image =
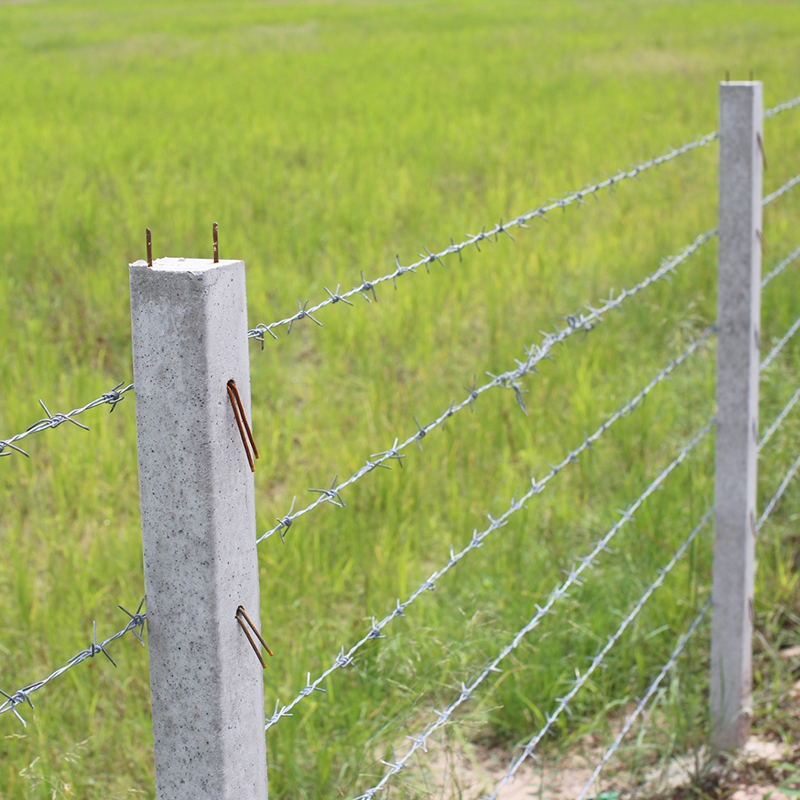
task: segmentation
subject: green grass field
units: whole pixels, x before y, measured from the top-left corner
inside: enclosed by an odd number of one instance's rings
[[[800,4],[793,2],[676,2],[632,0],[274,2],[161,0],[0,2],[0,309],[0,438],[18,433],[40,418],[39,397],[55,412],[76,408],[132,376],[127,263],[144,256],[144,228],[152,227],[155,255],[211,257],[210,224],[220,223],[222,256],[246,260],[251,325],[289,316],[303,300],[380,275],[431,250],[717,128],[717,83],[725,76],[763,79],[767,107],[800,94]],[[379,288],[377,303],[338,304],[319,312],[322,329],[304,320],[251,353],[255,436],[262,452],[256,479],[259,532],[338,474],[340,479],[441,413],[478,377],[511,369],[529,346],[582,305],[629,286],[716,223],[716,144],[639,177],[506,238]],[[585,337],[571,337],[525,384],[526,418],[510,392],[489,392],[406,455],[403,469],[377,470],[342,495],[347,508],[324,507],[260,546],[263,628],[275,654],[266,673],[266,708],[288,701],[312,678],[446,561],[495,515],[630,397],[715,318],[716,242],[712,240],[671,278],[646,290]],[[451,573],[357,657],[357,670],[340,671],[267,734],[271,796],[278,798],[348,798],[378,781],[392,744],[400,754],[423,727],[535,612],[576,556],[584,555],[714,411],[713,341]],[[91,434],[66,424],[26,440],[30,460],[15,454],[0,461],[0,689],[9,692],[43,677],[90,643],[93,619],[102,638],[118,630],[143,594],[134,405],[132,394],[110,415],[102,408],[83,415]],[[447,736],[506,747],[526,741],[713,501],[712,435],[622,531],[586,581],[504,664],[504,672],[484,686]],[[0,716],[0,798],[117,798],[154,795],[147,653],[129,636],[111,647],[119,669],[99,658],[81,665],[34,696],[35,709]],[[711,535],[706,531],[557,726],[552,753],[587,732],[610,742],[607,714],[643,691],[709,593]],[[790,488],[758,543],[758,627],[776,645],[800,643],[797,564],[800,497]],[[687,652],[639,752],[649,760],[704,741],[708,630],[705,626]],[[767,192],[800,171],[800,110],[766,122]],[[800,277],[795,265],[764,291],[763,343],[775,342],[800,313]],[[765,211],[765,270],[799,244],[800,188]],[[761,458],[760,502],[763,506],[800,448],[798,414],[791,416]],[[765,376],[761,397],[764,428],[796,389],[800,348],[795,342]],[[425,772],[416,767],[395,781],[397,797],[424,794]],[[759,698],[778,679],[758,668]]]

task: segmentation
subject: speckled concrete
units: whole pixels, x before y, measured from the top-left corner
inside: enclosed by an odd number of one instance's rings
[[[254,496],[254,484],[226,390],[227,381],[234,378],[251,419],[244,262],[170,258],[157,260],[151,270],[143,261],[130,266],[134,373],[155,758],[157,800],[267,800],[262,668],[234,617],[240,603],[260,627]]]

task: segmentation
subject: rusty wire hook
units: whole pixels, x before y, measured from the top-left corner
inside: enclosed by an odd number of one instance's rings
[[[259,649],[242,620],[243,617],[271,658],[273,653],[245,611],[243,606],[239,605],[236,611],[236,619],[247,637],[263,668],[267,667]]]
[[[252,473],[255,469],[254,458],[258,460],[259,454],[252,433],[250,426],[247,420],[242,402],[234,380],[229,380],[227,384],[227,390],[234,413],[248,461]]]

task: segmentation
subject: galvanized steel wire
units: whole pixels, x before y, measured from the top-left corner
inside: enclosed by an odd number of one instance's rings
[[[361,283],[340,295],[338,287],[335,293],[326,288],[328,297],[310,308],[308,299],[304,304],[298,299],[298,312],[283,319],[267,324],[260,324],[248,332],[248,337],[264,343],[266,334],[277,340],[273,330],[282,326],[288,326],[288,333],[294,323],[306,318],[310,319],[318,325],[323,325],[313,315],[328,306],[340,303],[351,305],[349,299],[359,294],[370,303],[370,295],[377,301],[376,287],[390,280],[395,287],[397,279],[408,273],[415,273],[418,268],[423,266],[428,270],[435,261],[444,266],[444,259],[454,254],[460,255],[463,250],[474,245],[480,252],[480,243],[496,241],[501,233],[514,240],[508,230],[516,227],[527,228],[526,223],[536,218],[544,219],[549,212],[576,204],[582,204],[585,198],[607,188],[612,188],[624,180],[635,178],[643,172],[668,162],[682,155],[709,144],[718,138],[718,134],[713,132],[694,141],[624,171],[620,171],[603,181],[586,184],[582,189],[568,193],[561,198],[527,212],[505,223],[501,222],[476,234],[467,234],[467,238],[459,243],[451,241],[451,245],[434,254],[424,247],[425,255],[420,254],[420,260],[402,267],[397,256],[395,270],[378,278],[367,280],[361,272]]]
[[[622,621],[613,635],[609,637],[603,648],[592,658],[589,668],[573,682],[573,688],[562,698],[557,698],[558,705],[553,713],[547,715],[545,724],[524,747],[522,753],[514,760],[505,776],[497,784],[487,800],[496,800],[497,794],[512,780],[523,763],[531,756],[535,757],[536,748],[552,727],[553,723],[560,717],[563,712],[569,710],[569,704],[604,660],[606,656],[621,637],[623,632],[638,615],[648,600],[692,544],[696,537],[712,517],[714,509],[710,509],[703,516],[700,521],[672,557],[666,566],[659,571],[657,577],[648,587],[628,614]]]
[[[566,327],[545,335],[540,345],[534,345],[525,350],[526,361],[517,361],[517,368],[498,375],[488,374],[492,379],[478,388],[474,382],[465,399],[457,404],[453,403],[433,421],[424,426],[417,423],[418,430],[399,445],[397,437],[389,450],[375,454],[347,480],[337,486],[335,478],[330,489],[311,489],[320,494],[317,499],[298,511],[294,510],[296,496],[293,500],[289,513],[277,520],[278,524],[258,538],[259,543],[277,533],[284,539],[285,533],[298,518],[327,503],[343,507],[340,491],[351,485],[379,467],[389,468],[386,462],[401,459],[403,450],[416,443],[420,449],[422,439],[457,413],[467,408],[472,410],[474,403],[484,392],[497,388],[504,388],[513,390],[522,411],[527,412],[522,396],[523,390],[519,382],[521,378],[536,371],[537,364],[549,356],[553,349],[577,332],[588,333],[601,322],[606,313],[619,307],[626,301],[656,282],[665,278],[717,233],[716,228],[700,235],[676,256],[664,259],[655,271],[629,289],[623,289],[616,298],[610,297],[598,308],[586,307],[586,309],[568,317]]]
[[[764,198],[762,204],[764,207],[770,204],[794,188],[800,181],[800,175],[797,175],[788,181],[775,191]]]
[[[770,366],[778,355],[797,332],[800,328],[800,318],[798,318],[779,341],[775,345],[770,352],[761,363],[759,368],[762,373]]]
[[[405,615],[405,611],[422,595],[435,589],[437,582],[471,552],[481,547],[485,539],[495,531],[505,526],[513,514],[526,507],[525,503],[534,496],[543,492],[548,483],[566,467],[577,462],[578,457],[597,442],[616,422],[625,417],[645,399],[649,393],[700,348],[715,331],[710,327],[678,357],[657,373],[648,384],[604,422],[591,436],[587,436],[579,446],[571,451],[540,480],[531,479],[531,488],[521,496],[513,498],[509,508],[496,519],[489,514],[489,526],[480,533],[474,531],[471,541],[456,555],[451,545],[449,561],[426,580],[403,602],[398,599],[395,608],[380,621],[373,620],[369,631],[345,653],[344,646],[331,665],[312,682],[309,673],[305,686],[289,704],[281,707],[280,700],[276,700],[275,711],[264,727],[268,730],[282,718],[291,716],[294,708],[314,691],[326,691],[320,686],[334,671],[352,665],[355,654],[369,642],[383,637],[381,632],[394,620]]]
[[[784,259],[771,270],[761,281],[761,287],[763,288],[769,284],[773,279],[779,275],[800,256],[800,246],[794,250]]]
[[[712,598],[709,597],[699,613],[695,618],[686,633],[681,636],[669,659],[652,682],[632,713],[628,717],[622,728],[612,744],[607,750],[578,795],[577,800],[584,800],[603,768],[619,749],[623,740],[631,729],[635,721],[643,712],[657,691],[661,683],[671,669],[675,666],[687,643],[692,637],[712,605]]]
[[[569,572],[566,580],[550,594],[543,608],[537,605],[537,613],[481,672],[469,685],[463,683],[459,697],[442,711],[433,710],[437,719],[428,725],[418,737],[405,737],[412,741],[412,745],[402,757],[393,763],[383,762],[389,769],[378,783],[358,796],[357,800],[370,800],[386,786],[392,776],[402,771],[415,752],[420,749],[424,751],[431,735],[446,724],[456,709],[472,697],[473,692],[490,675],[497,670],[497,665],[518,646],[524,637],[539,625],[544,616],[552,614],[551,610],[557,600],[565,596],[570,587],[578,583],[582,573],[593,565],[594,560],[601,552],[606,551],[612,538],[624,525],[633,520],[633,514],[646,500],[686,458],[712,428],[715,421],[710,420],[698,432],[671,463],[653,480],[639,497],[622,514],[621,518],[595,546],[589,554],[575,562]]]
[[[18,690],[12,694],[8,694],[0,689],[0,694],[7,699],[0,705],[0,715],[11,710],[22,724],[27,728],[27,723],[16,708],[27,703],[32,710],[34,706],[31,700],[31,695],[44,687],[77,665],[102,653],[116,668],[116,664],[105,648],[131,631],[144,647],[142,635],[146,619],[146,613],[142,613],[144,598],[135,613],[131,613],[121,606],[119,607],[130,619],[124,628],[102,642],[97,642],[96,621],[93,625],[93,638],[89,648],[83,650],[74,656],[63,666],[56,670],[44,679]]]
[[[758,520],[755,527],[756,533],[759,533],[767,520],[773,511],[800,467],[800,456],[799,454],[786,473],[778,488],[768,503]]]
[[[800,96],[769,109],[764,112],[764,119],[770,119],[785,111],[792,109],[800,105]]]
[[[12,451],[29,457],[28,453],[16,445],[16,443],[34,434],[57,427],[67,422],[89,431],[88,427],[76,421],[75,417],[91,409],[104,405],[111,405],[110,411],[113,412],[117,404],[123,400],[125,394],[134,388],[133,384],[123,387],[124,383],[120,383],[111,390],[100,397],[81,407],[66,413],[59,413],[51,414],[42,400],[39,401],[47,416],[30,426],[27,430],[8,439],[0,441],[0,457],[11,455]]]

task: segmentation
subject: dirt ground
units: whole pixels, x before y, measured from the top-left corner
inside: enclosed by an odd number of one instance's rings
[[[796,725],[786,725],[787,718],[795,723],[800,722],[800,679],[780,697],[780,724],[774,725],[762,714],[745,748],[732,759],[711,761],[702,750],[675,758],[663,765],[654,764],[635,775],[613,760],[586,796],[595,800],[751,800],[798,800],[800,796],[800,745],[792,732]],[[445,800],[477,800],[490,794],[507,770],[513,754],[509,750],[464,743],[445,746],[430,744],[424,780],[427,795]],[[602,757],[611,737],[596,741],[590,736],[557,759],[524,762],[514,779],[499,792],[496,800],[575,800],[591,776],[594,766]],[[795,674],[800,670],[800,647],[779,651],[780,660],[791,665]],[[619,730],[626,717],[622,716],[611,727]]]

